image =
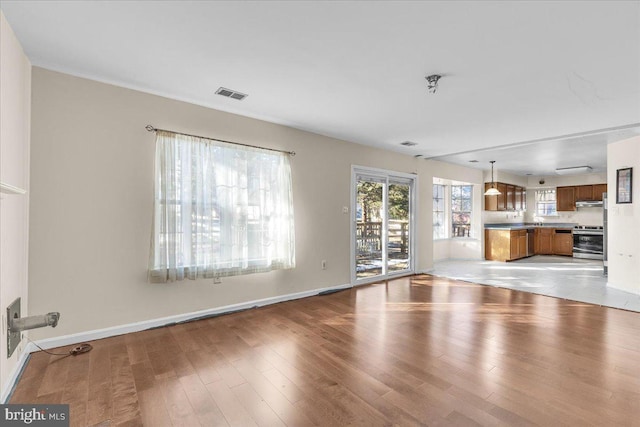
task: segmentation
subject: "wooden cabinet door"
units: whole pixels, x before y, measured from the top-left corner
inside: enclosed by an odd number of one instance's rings
[[[495,196],[484,196],[485,203],[485,207],[484,210],[487,211],[497,211],[498,209],[498,197],[497,195]],[[485,193],[490,187],[491,189],[491,183],[485,183]]]
[[[485,259],[499,261],[507,261],[511,259],[510,234],[510,230],[485,229]]]
[[[553,254],[558,255],[572,255],[573,245],[573,238],[571,230],[563,230],[559,229],[554,232],[553,238]]]
[[[593,186],[593,200],[602,201],[603,199],[602,194],[606,192],[607,192],[607,184],[596,184],[594,185]]]
[[[515,186],[513,185],[507,184],[506,187],[506,210],[509,211],[513,211],[515,208]]]
[[[519,257],[519,249],[518,245],[519,241],[518,238],[519,232],[517,231],[511,231],[510,234],[510,260],[518,259]]]
[[[497,196],[497,209],[498,211],[502,211],[507,210],[506,203],[506,201],[507,185],[503,183],[497,183],[496,185],[501,194]]]
[[[515,210],[518,211],[524,210],[524,189],[521,187],[516,186],[515,189]]]
[[[548,228],[537,228],[535,231],[536,244],[536,248],[535,250],[537,254],[552,254],[553,250],[552,241],[553,241],[554,229]]]
[[[527,230],[519,230],[518,233],[518,258],[522,258],[527,256]]]
[[[557,211],[576,211],[575,202],[575,187],[557,187],[556,193],[557,207]]]
[[[576,194],[575,195],[575,200],[578,201],[590,201],[594,200],[594,198],[593,185],[582,185],[580,186],[576,186],[575,189]]]

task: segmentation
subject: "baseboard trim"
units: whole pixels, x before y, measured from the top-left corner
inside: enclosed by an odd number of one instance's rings
[[[18,381],[19,380],[29,358],[31,353],[38,349],[30,342],[29,341],[20,355],[16,364],[8,379],[2,389],[0,396],[0,402],[5,405],[11,397],[16,386]]]
[[[44,349],[48,349],[76,344],[83,342],[96,340],[154,328],[166,326],[239,311],[313,296],[326,295],[333,292],[352,288],[351,284],[339,285],[288,294],[203,310],[159,318],[111,327],[44,339],[33,342],[28,342],[20,356],[16,365],[4,387],[0,396],[0,402],[6,403],[10,398],[31,354],[39,350],[35,344]]]
[[[37,345],[44,349],[66,346],[99,339],[175,324],[234,312],[313,296],[332,291],[337,291],[351,288],[352,284],[346,284],[288,294],[240,303],[204,310],[159,318],[122,325],[40,340],[36,341]],[[32,352],[38,349],[33,345]]]

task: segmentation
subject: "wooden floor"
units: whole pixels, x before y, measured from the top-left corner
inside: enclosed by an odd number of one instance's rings
[[[450,425],[637,426],[640,418],[640,314],[492,287],[427,276],[418,276],[275,305],[224,316],[96,341],[92,352],[66,359],[41,353],[33,354],[10,403],[70,403],[72,425],[85,426],[191,426],[310,425],[333,426],[360,425]]]

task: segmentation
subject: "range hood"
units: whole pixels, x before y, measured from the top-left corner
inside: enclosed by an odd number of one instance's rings
[[[575,204],[576,208],[587,207],[603,207],[603,201],[576,201]]]

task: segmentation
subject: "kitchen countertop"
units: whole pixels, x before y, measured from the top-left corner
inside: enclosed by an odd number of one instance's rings
[[[509,230],[518,230],[534,228],[562,228],[566,229],[568,228],[572,229],[579,224],[575,223],[542,223],[544,224],[536,223],[495,223],[491,224],[485,224],[484,227],[486,229]]]

